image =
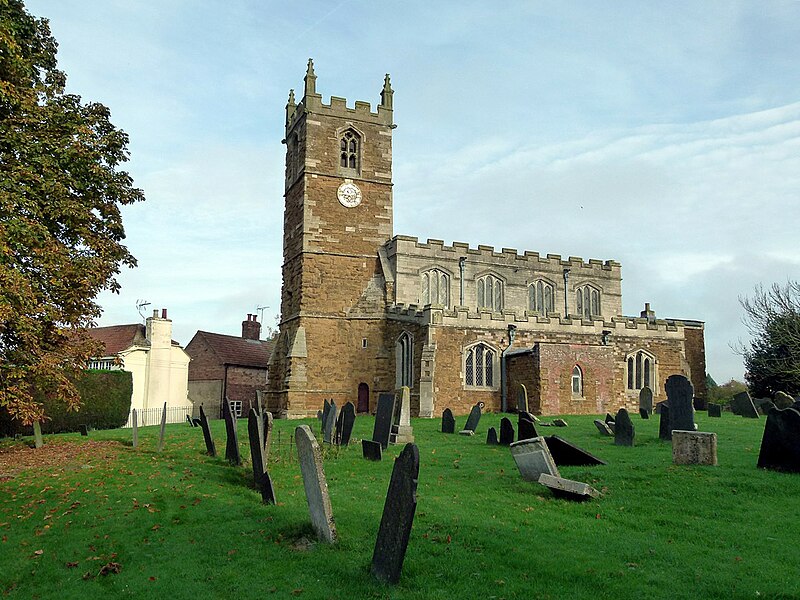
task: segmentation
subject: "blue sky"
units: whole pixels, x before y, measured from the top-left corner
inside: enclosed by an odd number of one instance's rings
[[[314,57],[319,93],[378,103],[384,73],[390,73],[395,91],[394,178],[395,234],[622,262],[624,313],[636,316],[647,301],[659,316],[705,320],[708,372],[720,382],[743,375],[741,359],[729,346],[746,337],[738,297],[752,293],[755,284],[800,279],[800,59],[800,4],[797,0],[738,2],[459,2],[374,1],[312,2],[148,0],[27,0],[28,11],[50,19],[70,91],[111,107],[113,123],[131,135],[129,170],[148,201],[124,210],[128,245],[140,266],[121,275],[122,293],[101,295],[102,325],[136,322],[138,298],[169,309],[176,339],[187,344],[197,329],[238,335],[245,315],[265,305],[265,324],[275,325],[281,285],[284,108],[289,88],[301,89],[307,58]]]

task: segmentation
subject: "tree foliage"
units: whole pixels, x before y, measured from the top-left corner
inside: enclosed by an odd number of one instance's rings
[[[37,391],[62,399],[73,408],[78,404],[77,392],[70,378],[97,349],[84,330],[101,312],[94,298],[104,289],[118,291],[117,276],[122,265],[134,267],[136,262],[125,246],[120,206],[144,199],[142,191],[134,187],[131,176],[119,166],[128,160],[128,136],[109,122],[109,110],[100,103],[84,103],[79,96],[65,92],[66,75],[57,68],[56,48],[47,20],[30,16],[21,0],[0,0],[0,406],[5,406],[12,416],[26,424],[44,418],[42,405],[35,400]]]
[[[715,385],[712,387],[708,387],[708,403],[727,405],[733,397],[737,394],[748,390],[748,386],[745,383],[732,379],[731,380],[721,385]]]
[[[752,297],[739,300],[745,311],[744,321],[752,337],[749,346],[742,349],[746,371],[746,380],[754,397],[773,397],[778,390],[793,394],[800,392],[800,282],[790,280],[786,285],[773,284],[770,288],[757,287]]]

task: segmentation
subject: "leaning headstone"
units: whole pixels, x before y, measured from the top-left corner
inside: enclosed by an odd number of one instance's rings
[[[532,439],[539,436],[535,426],[534,422],[523,417],[518,420],[518,440]]]
[[[88,436],[88,427],[86,424],[82,424],[80,425],[79,426],[79,431],[81,436]]]
[[[395,444],[405,444],[414,442],[413,430],[410,421],[410,416],[411,412],[410,405],[410,388],[407,386],[402,386],[396,390],[395,399],[395,417],[390,438],[390,441]]]
[[[761,444],[757,466],[767,469],[795,473],[800,473],[800,411],[793,408],[789,408],[782,410],[773,410],[768,414]]]
[[[455,420],[452,412],[449,408],[445,408],[442,414],[442,420],[441,429],[442,433],[455,433]]]
[[[343,426],[343,413],[344,406],[341,411],[340,409],[338,413],[332,434],[332,440],[335,445],[341,445],[341,438]]]
[[[196,418],[194,418],[192,419],[193,427],[200,427],[200,419]]]
[[[639,397],[639,407],[640,411],[646,411],[648,415],[653,413],[653,392],[647,385],[640,390]]]
[[[513,425],[510,419],[506,417],[502,417],[500,425],[500,430],[499,443],[502,445],[509,445],[514,442],[515,433]]]
[[[236,423],[230,403],[227,399],[223,401],[223,416],[225,421],[226,431],[226,458],[232,466],[237,466],[241,465],[241,459],[238,442],[238,436],[236,427]]]
[[[682,375],[672,375],[665,381],[665,387],[669,409],[669,423],[670,431],[674,430],[691,431],[695,430],[693,398],[694,394],[693,387],[689,379]]]
[[[670,408],[668,404],[664,403],[660,403],[659,422],[659,438],[662,440],[671,440],[672,436],[671,437],[670,416]]]
[[[321,416],[321,425],[322,431],[324,431],[330,409],[330,402],[326,399],[324,399],[324,404]]]
[[[385,583],[397,583],[400,578],[403,563],[410,537],[417,501],[416,493],[419,474],[419,450],[415,444],[406,444],[394,464],[372,559],[371,572],[376,579]]]
[[[251,454],[251,458],[255,487],[261,494],[263,503],[268,504],[275,504],[275,500],[274,491],[271,479],[267,470],[267,465],[264,453],[264,446],[263,435],[264,431],[263,418],[255,409],[251,408],[248,415],[248,434]]]
[[[187,414],[186,417],[186,419],[189,425],[193,427],[195,425],[193,425],[191,417]]]
[[[335,543],[337,536],[336,528],[332,511],[326,478],[324,474],[321,449],[308,425],[296,427],[295,434],[296,444],[312,526],[320,540],[330,543]]]
[[[341,429],[338,433],[339,441],[339,445],[344,446],[348,446],[352,435],[356,414],[355,405],[351,402],[347,402],[342,409],[341,414],[342,424]]]
[[[530,412],[525,411],[521,411],[518,416],[518,418],[526,418],[532,422],[534,423],[538,423],[539,421],[538,417],[537,417]]]
[[[556,476],[560,476],[556,464],[551,455],[545,440],[542,436],[531,439],[518,441],[510,445],[511,453],[524,481],[538,481],[540,474],[545,473]]]
[[[161,452],[163,450],[165,438],[165,431],[167,412],[167,403],[164,401],[161,420],[160,427],[160,432],[158,448],[158,452]]]
[[[392,419],[394,412],[395,394],[381,393],[379,396],[376,411],[372,440],[381,444],[382,449],[386,449],[388,446],[392,424]]]
[[[605,417],[604,420],[607,423],[614,423],[615,419],[611,414],[607,412]]]
[[[212,437],[208,420],[201,405],[199,410],[200,416],[200,425],[202,429],[207,452],[209,456],[216,457],[216,452],[215,445]]]
[[[673,463],[679,465],[702,465],[717,466],[717,437],[716,433],[677,430],[672,430]]]
[[[707,411],[709,417],[720,418],[722,413],[722,406],[718,404],[708,404]]]
[[[474,432],[477,427],[481,417],[481,409],[483,404],[484,403],[480,402],[475,404],[472,408],[465,425],[463,430],[470,430]]]
[[[136,409],[134,408],[131,413],[132,427],[132,447],[137,449],[138,445],[138,414]]]
[[[520,384],[517,395],[517,408],[519,413],[526,412],[528,411],[528,399],[527,392],[526,388],[524,384]]]
[[[43,440],[41,428],[41,423],[38,421],[34,421],[33,425],[34,439],[35,448],[40,449],[43,445]]]
[[[553,420],[553,426],[560,427],[567,427],[568,425],[566,421],[560,418],[557,418]]]
[[[558,436],[553,435],[544,438],[552,457],[557,466],[582,466],[605,465],[607,463],[585,450]]]
[[[599,419],[595,419],[594,423],[599,432],[602,435],[610,437],[614,436],[614,433],[605,421]]]
[[[270,411],[265,411],[262,413],[263,429],[263,439],[264,463],[266,469],[268,463],[273,425],[273,417]]]
[[[337,408],[335,401],[331,400],[328,413],[323,417],[323,443],[331,444],[333,439],[336,420],[338,415]]]
[[[794,399],[788,394],[782,391],[779,391],[775,393],[773,401],[777,408],[782,410],[791,407],[794,403]]]
[[[490,427],[487,433],[487,438],[486,443],[489,445],[499,445],[500,441],[499,443],[497,432],[494,427]]]
[[[640,407],[639,411],[640,417],[645,420],[649,420],[649,415],[650,413],[646,410]]]
[[[553,476],[543,472],[538,479],[539,483],[549,488],[555,497],[577,501],[581,501],[600,496],[597,490],[585,483],[562,478],[557,476]]]
[[[362,439],[362,454],[364,459],[375,461],[382,461],[382,448],[381,443],[370,440]]]
[[[744,391],[735,395],[731,400],[731,406],[734,414],[740,415],[746,418],[759,418],[758,412],[748,391]]]
[[[635,432],[634,426],[626,409],[624,408],[620,408],[617,413],[615,420],[615,445],[624,446],[634,446]]]

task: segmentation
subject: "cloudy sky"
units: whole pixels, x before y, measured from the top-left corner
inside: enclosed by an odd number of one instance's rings
[[[284,108],[289,88],[301,89],[307,58],[314,57],[319,93],[376,103],[387,71],[395,88],[394,180],[395,234],[622,262],[624,314],[637,315],[647,300],[660,317],[705,320],[708,372],[719,382],[744,376],[741,359],[729,346],[745,336],[738,296],[750,294],[756,284],[800,279],[800,4],[797,0],[736,2],[538,1],[517,2],[324,0],[296,3],[261,0],[27,0],[29,12],[49,18],[71,92],[110,106],[113,122],[130,135],[131,172],[148,201],[124,210],[128,244],[140,267],[122,273],[120,295],[102,294],[102,325],[138,322],[137,299],[170,309],[175,339],[187,344],[197,329],[239,335],[244,316],[262,306],[265,324],[276,325],[281,283]]]

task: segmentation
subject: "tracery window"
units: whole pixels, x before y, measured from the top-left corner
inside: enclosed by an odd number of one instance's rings
[[[441,305],[449,308],[449,275],[438,269],[432,269],[423,273],[421,277],[421,298],[423,306],[428,304]]]
[[[500,312],[503,308],[503,282],[494,275],[487,275],[478,279],[477,284],[477,299],[478,309],[486,308]]]
[[[528,289],[529,301],[529,310],[545,314],[549,312],[554,312],[554,287],[550,282],[540,279],[531,284]]]
[[[396,343],[396,387],[400,387],[405,386],[412,387],[413,379],[413,339],[410,333],[404,331],[398,339]]]
[[[498,354],[493,348],[483,343],[479,343],[467,349],[464,356],[465,385],[468,387],[495,388],[495,379],[494,375],[496,370]]]
[[[571,382],[572,392],[572,396],[583,396],[583,375],[582,371],[578,365],[575,365],[572,372]]]
[[[576,288],[576,304],[577,312],[581,318],[589,320],[593,317],[601,315],[600,291],[590,285],[585,285],[580,287]]]
[[[627,388],[630,390],[639,390],[645,387],[654,388],[654,381],[655,361],[653,356],[640,349],[627,357]]]
[[[359,162],[359,155],[360,138],[355,131],[348,129],[340,136],[340,167],[346,169],[358,171],[360,167]]]

